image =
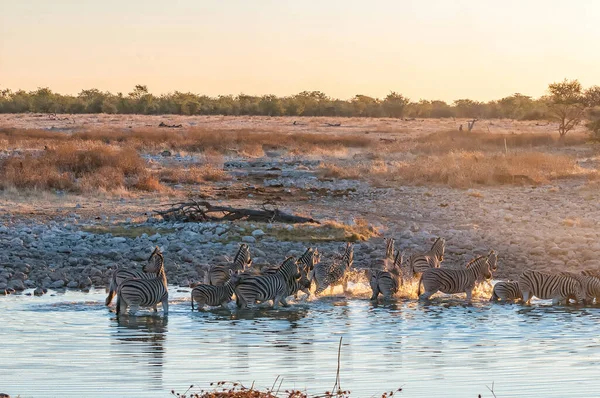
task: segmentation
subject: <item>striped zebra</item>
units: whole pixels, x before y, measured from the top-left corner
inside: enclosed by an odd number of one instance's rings
[[[250,267],[252,263],[249,246],[243,242],[240,246],[231,264],[214,265],[210,267],[206,274],[205,280],[205,284],[217,286],[225,284],[229,279],[230,275],[229,271],[243,271]]]
[[[305,252],[296,262],[298,266],[299,274],[299,278],[292,278],[287,281],[287,293],[286,298],[293,295],[298,300],[298,294],[301,290],[305,294],[302,299],[304,300],[310,296],[310,287],[311,283],[308,277],[308,273],[314,266],[314,262],[316,261],[315,252],[312,248],[308,248]],[[282,265],[266,269],[263,274],[265,275],[270,274],[274,274],[278,272]]]
[[[492,295],[490,301],[494,302],[499,301],[513,301],[522,299],[522,294],[519,285],[518,281],[501,281],[494,284]]]
[[[116,314],[125,313],[130,306],[130,314],[135,314],[139,306],[148,307],[152,307],[157,313],[157,305],[162,302],[163,311],[166,316],[168,313],[168,297],[167,280],[164,268],[164,257],[157,245],[143,269],[144,272],[157,274],[154,279],[125,279],[118,288],[117,295]]]
[[[320,261],[320,254],[316,248],[309,247],[299,258],[297,262],[300,269],[304,271],[308,276],[314,268]]]
[[[394,259],[392,267],[389,269],[384,271],[380,270],[372,270],[370,275],[369,282],[372,292],[371,301],[376,301],[380,292],[385,300],[389,300],[398,290],[403,283],[402,272],[400,266],[402,262],[402,255],[399,250]]]
[[[570,276],[557,274],[551,274],[533,270],[527,270],[522,273],[519,278],[519,285],[521,289],[524,303],[529,304],[533,296],[543,299],[552,299],[553,306],[562,303],[568,305],[569,298],[575,298],[585,303],[585,292],[581,283],[576,279]]]
[[[339,261],[335,261],[330,264],[319,263],[314,269],[310,279],[315,281],[316,287],[315,294],[319,294],[329,287],[331,293],[334,286],[342,284],[344,295],[347,291],[348,275],[349,270],[352,266],[354,253],[353,244],[347,241],[345,250]]]
[[[408,262],[409,269],[414,278],[415,277],[430,268],[439,268],[444,258],[445,244],[445,239],[437,237],[431,248],[428,252],[419,254],[414,254],[409,257]]]
[[[109,290],[108,295],[105,301],[105,305],[109,306],[117,292],[118,288],[125,279],[133,278],[136,279],[151,279],[156,278],[156,274],[152,273],[148,273],[141,271],[136,271],[123,268],[117,268],[113,273],[109,285]]]
[[[392,238],[387,238],[385,239],[386,247],[386,253],[385,260],[392,262],[393,262],[394,258],[394,248],[395,240]]]
[[[595,298],[596,303],[600,303],[600,278],[595,276],[595,273],[591,275],[584,275],[583,270],[582,274],[578,274],[569,272],[562,272],[559,274],[571,277],[579,281],[584,289],[587,304],[588,303],[593,303]],[[574,296],[569,298],[575,298]]]
[[[586,276],[595,277],[600,278],[600,270],[596,269],[589,269],[581,271],[581,275]]]
[[[257,276],[249,276],[242,281],[235,289],[237,306],[243,308],[253,305],[258,301],[263,302],[273,300],[272,308],[277,308],[280,303],[285,307],[289,306],[286,300],[289,290],[289,280],[300,278],[300,274],[296,260],[292,257],[288,257],[279,268],[275,272]]]
[[[480,256],[468,263],[465,269],[433,268],[428,268],[423,272],[419,281],[418,290],[419,300],[427,300],[434,294],[439,291],[449,294],[466,293],[467,302],[471,303],[472,297],[472,292],[477,281],[483,278],[490,279],[495,269],[491,268],[489,262],[490,255],[486,256]],[[421,284],[424,288],[424,293],[421,295]]]
[[[195,287],[191,292],[191,304],[192,312],[194,309],[194,302],[198,302],[198,311],[203,305],[214,306],[221,306],[225,309],[227,304],[231,299],[236,288],[242,280],[243,276],[241,273],[231,270],[229,270],[230,278],[223,286],[217,286],[202,284]]]

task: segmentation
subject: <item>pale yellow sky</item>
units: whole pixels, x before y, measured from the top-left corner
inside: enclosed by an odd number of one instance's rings
[[[414,100],[421,98],[451,101],[460,98],[483,100],[497,99],[518,92],[536,97],[543,94],[549,82],[577,78],[586,86],[600,83],[599,21],[600,0],[504,0],[372,0],[234,1],[170,0],[0,0],[0,88],[31,90],[47,86],[58,92],[75,94],[85,87],[127,93],[136,84],[145,84],[156,94],[178,90],[211,95],[239,93],[289,95],[305,90],[320,90],[331,96],[346,99],[358,94],[382,97],[396,90]]]

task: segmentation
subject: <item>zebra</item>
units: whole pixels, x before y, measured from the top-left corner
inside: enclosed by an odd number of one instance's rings
[[[393,265],[391,269],[385,271],[379,270],[372,270],[369,280],[370,286],[372,290],[372,295],[370,299],[372,301],[376,301],[380,292],[383,296],[384,300],[389,300],[393,294],[397,293],[399,286],[403,285],[402,272],[400,266],[402,262],[402,255],[399,250],[394,259]]]
[[[584,289],[586,298],[586,302],[593,303],[594,299],[596,300],[596,304],[600,302],[600,279],[595,274],[589,275],[584,275],[583,270],[582,274],[578,274],[569,272],[562,272],[559,274],[571,277],[579,281]]]
[[[220,286],[227,282],[230,276],[229,270],[238,271],[243,271],[250,267],[252,262],[248,244],[243,243],[240,246],[235,256],[232,264],[216,265],[210,267],[206,273],[205,284]]]
[[[346,294],[347,290],[348,277],[347,272],[352,267],[354,254],[353,245],[351,242],[347,242],[345,250],[341,257],[341,259],[330,264],[319,263],[314,269],[310,279],[315,281],[316,287],[315,294],[319,294],[329,287],[331,292],[334,286],[341,284],[342,285],[344,294]]]
[[[433,244],[431,248],[428,252],[419,254],[414,254],[409,257],[408,262],[409,269],[413,276],[414,277],[430,268],[439,268],[444,258],[445,246],[445,239],[438,237]]]
[[[600,278],[600,270],[596,269],[589,269],[581,271],[581,275],[586,276]]]
[[[116,313],[118,317],[121,312],[125,313],[130,306],[130,313],[135,314],[139,306],[152,307],[157,313],[157,304],[162,303],[164,315],[168,315],[168,295],[167,280],[164,268],[164,257],[158,246],[156,246],[147,263],[143,268],[144,272],[153,273],[157,275],[152,279],[136,279],[130,278],[123,281],[119,287],[117,293]]]
[[[562,303],[568,305],[569,298],[573,297],[585,303],[585,292],[581,282],[569,275],[551,274],[533,270],[527,270],[521,274],[518,281],[522,292],[522,300],[524,304],[529,304],[532,297],[535,296],[541,299],[552,299],[553,306]]]
[[[392,262],[394,261],[394,246],[395,242],[394,238],[386,238],[385,240],[386,246],[386,250],[385,263]]]
[[[252,305],[258,301],[262,302],[272,300],[273,304],[272,307],[277,308],[280,302],[285,307],[289,306],[286,300],[289,290],[288,284],[291,279],[297,279],[301,276],[298,267],[297,263],[294,257],[288,257],[279,268],[272,273],[256,276],[250,276],[244,279],[235,289],[237,306],[240,308],[246,308],[250,305]]]
[[[302,256],[296,261],[300,275],[299,278],[292,278],[287,281],[287,297],[294,295],[295,299],[298,299],[298,294],[301,290],[305,295],[303,300],[310,296],[310,287],[311,283],[307,276],[308,272],[310,272],[314,266],[315,261],[318,261],[318,252],[315,256],[315,250],[309,247]],[[282,265],[266,269],[263,274],[265,275],[270,274],[276,274]]]
[[[124,280],[129,278],[140,279],[151,279],[156,278],[156,274],[152,273],[148,273],[141,271],[136,271],[123,268],[117,268],[113,273],[109,285],[109,291],[105,301],[105,306],[109,306],[117,292],[118,288]]]
[[[465,269],[433,268],[426,269],[421,275],[418,287],[419,300],[427,300],[438,291],[450,294],[466,292],[467,303],[472,301],[472,292],[475,286],[477,280],[481,278],[490,279],[493,273],[496,269],[490,267],[489,259],[492,255],[491,253],[487,256],[480,256],[468,263]],[[421,284],[424,288],[424,293],[421,295]]]
[[[194,310],[194,301],[198,302],[198,311],[203,305],[214,306],[221,306],[226,309],[226,305],[231,299],[235,289],[243,279],[243,274],[229,269],[230,278],[223,286],[216,286],[204,284],[196,286],[191,292],[191,309]]]
[[[318,251],[318,249],[309,247],[299,258],[297,262],[300,268],[304,270],[304,272],[308,275],[320,261],[320,254]]]
[[[522,294],[519,285],[518,281],[500,281],[494,285],[492,295],[490,301],[494,302],[499,300],[500,301],[513,301],[522,299]]]

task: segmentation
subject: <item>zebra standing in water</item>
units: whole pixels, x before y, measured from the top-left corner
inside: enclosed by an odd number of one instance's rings
[[[277,308],[280,302],[285,307],[289,306],[286,300],[290,279],[298,279],[300,275],[296,260],[292,257],[288,257],[279,268],[273,273],[256,276],[249,276],[242,281],[235,289],[237,305],[240,308],[245,308],[256,303],[258,301],[264,302],[265,301],[273,300],[272,308]]]
[[[596,276],[592,275],[588,275],[582,274],[587,271],[583,271],[579,274],[568,272],[561,272],[560,275],[564,275],[575,279],[580,282],[585,292],[586,302],[593,303],[595,298],[597,304],[600,302],[600,279]]]
[[[496,268],[491,268],[488,260],[492,256],[492,252],[487,256],[482,256],[475,259],[468,263],[465,269],[433,268],[429,268],[423,272],[419,281],[418,290],[419,299],[427,300],[434,294],[439,291],[449,294],[466,293],[467,302],[471,303],[472,297],[472,292],[478,279],[484,278],[489,280],[492,276],[492,272],[496,271]],[[425,291],[421,295],[421,285],[423,285]]]
[[[117,268],[113,273],[109,285],[109,290],[108,295],[105,301],[105,305],[109,306],[113,299],[119,287],[124,280],[129,278],[140,279],[151,279],[156,278],[156,274],[152,273],[147,273],[142,271],[138,271],[130,270],[123,268]]]
[[[522,299],[522,294],[519,285],[518,281],[502,281],[494,284],[492,295],[489,301],[503,301],[501,302],[520,300]]]
[[[402,263],[402,255],[400,251],[398,251],[395,258],[392,266],[385,271],[377,270],[372,270],[369,279],[370,286],[372,290],[372,295],[370,299],[372,301],[376,301],[380,292],[383,296],[384,300],[388,300],[397,292],[399,287],[403,284],[402,272],[400,267]]]
[[[252,262],[248,244],[243,243],[240,246],[235,256],[232,264],[216,265],[210,267],[206,274],[205,283],[206,284],[218,286],[222,285],[228,281],[230,276],[229,271],[243,271],[250,267]]]
[[[533,270],[527,270],[522,273],[519,278],[519,283],[522,293],[522,299],[525,304],[529,304],[532,297],[535,296],[541,299],[552,299],[553,306],[562,303],[568,305],[569,298],[573,297],[585,303],[585,290],[581,283],[576,279],[571,276],[556,274],[551,274]]]
[[[316,289],[315,294],[319,294],[329,287],[331,293],[334,286],[341,284],[345,295],[347,291],[348,276],[347,274],[353,263],[353,244],[347,241],[345,250],[340,260],[329,264],[319,263],[314,269],[310,279],[315,281],[316,285]]]
[[[305,295],[303,299],[310,297],[310,287],[311,283],[308,278],[308,274],[314,267],[315,263],[318,263],[318,252],[312,248],[308,248],[302,256],[297,261],[300,277],[298,278],[292,278],[288,280],[287,298],[292,295],[298,300],[298,294],[301,290]],[[281,265],[270,268],[264,271],[264,274],[275,274],[280,269]]]
[[[409,257],[408,262],[409,269],[414,278],[415,277],[430,268],[439,268],[444,258],[445,246],[445,239],[438,237],[433,244],[431,248],[428,252],[419,254],[414,254]]]
[[[152,307],[156,313],[158,304],[162,302],[163,311],[166,316],[168,313],[168,295],[167,280],[164,268],[164,257],[157,245],[147,262],[143,268],[144,272],[156,274],[154,279],[125,279],[118,288],[117,297],[116,314],[125,313],[129,306],[132,316],[137,310],[139,306]]]
[[[229,270],[230,278],[223,286],[215,286],[203,284],[195,287],[191,292],[191,302],[192,312],[194,309],[194,301],[198,302],[198,311],[203,305],[216,306],[221,306],[226,309],[226,304],[230,301],[236,288],[243,279],[244,275],[237,271]]]

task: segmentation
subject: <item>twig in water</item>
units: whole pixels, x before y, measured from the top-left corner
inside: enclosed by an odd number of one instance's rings
[[[332,394],[335,394],[336,390],[336,386],[340,391],[341,389],[340,376],[340,360],[341,348],[343,336],[340,337],[338,352],[337,365],[336,380],[334,386],[332,389]]]
[[[274,389],[275,384],[276,384],[280,377],[280,375],[278,375],[275,380],[271,388],[271,391],[275,390]]]
[[[494,382],[492,382],[492,386],[490,389],[490,387],[486,385],[486,386],[488,389],[492,394],[494,398],[497,398],[496,394],[494,392]]]
[[[278,396],[281,386],[283,382],[284,378],[282,377],[278,387],[277,393],[276,391],[275,396]]]

